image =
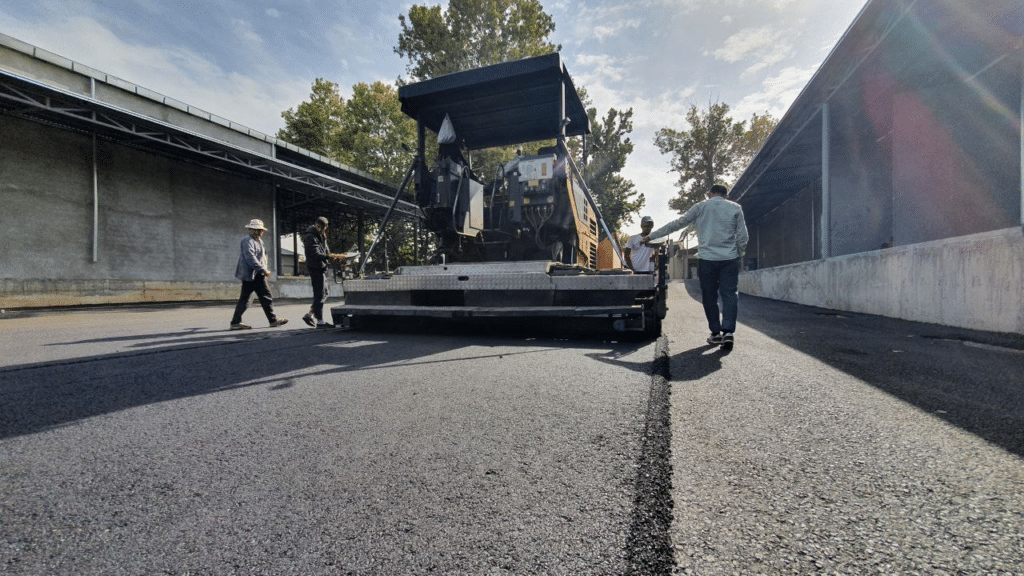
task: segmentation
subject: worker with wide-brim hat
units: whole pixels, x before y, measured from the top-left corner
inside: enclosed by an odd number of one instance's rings
[[[251,296],[255,291],[271,328],[288,323],[287,319],[277,317],[273,308],[273,299],[269,288],[268,279],[272,272],[268,269],[266,249],[261,237],[267,230],[262,220],[253,218],[246,227],[249,234],[241,240],[240,252],[235,275],[242,282],[241,293],[230,324],[230,330],[250,329],[251,325],[241,324],[242,316],[248,306]]]

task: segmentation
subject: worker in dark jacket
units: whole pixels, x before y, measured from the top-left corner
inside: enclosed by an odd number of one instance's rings
[[[329,295],[326,270],[330,259],[336,256],[331,254],[327,243],[326,232],[328,225],[328,220],[324,217],[319,217],[305,232],[302,238],[306,257],[306,266],[311,279],[313,294],[313,301],[309,312],[302,318],[305,323],[312,327],[319,328],[332,328],[332,324],[323,321],[323,308]]]

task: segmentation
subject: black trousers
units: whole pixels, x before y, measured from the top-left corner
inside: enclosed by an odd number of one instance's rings
[[[242,281],[241,292],[231,323],[232,324],[237,324],[241,322],[242,316],[248,306],[251,295],[255,292],[260,302],[262,308],[269,322],[273,322],[277,320],[273,307],[273,299],[269,287],[266,276],[261,275],[252,281]]]
[[[329,295],[327,280],[327,269],[323,268],[310,268],[309,272],[312,285],[313,295],[313,300],[311,310],[314,317],[319,321],[323,320],[323,309]]]
[[[709,328],[712,333],[725,332],[735,332],[736,328],[738,309],[738,277],[740,269],[740,260],[738,259],[720,261],[698,260],[698,273],[702,294],[702,302],[708,323]],[[719,296],[722,301],[721,317],[719,307]]]

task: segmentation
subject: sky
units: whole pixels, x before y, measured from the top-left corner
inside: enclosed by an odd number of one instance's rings
[[[401,29],[399,19],[414,4],[447,6],[447,1],[287,0],[0,0],[0,32],[15,38],[272,136],[284,125],[281,113],[308,99],[315,78],[336,82],[345,98],[356,83],[392,82],[407,75],[407,63],[394,52]],[[654,146],[655,132],[665,127],[686,131],[685,115],[690,107],[722,102],[730,105],[735,121],[766,112],[781,118],[864,7],[865,0],[540,0],[557,27],[548,40],[561,47],[561,56],[576,86],[585,86],[601,117],[611,108],[633,111],[632,152],[623,173],[647,199],[641,215],[651,215],[658,226],[679,216],[667,204],[677,191],[669,159]],[[639,216],[624,231],[638,233]]]

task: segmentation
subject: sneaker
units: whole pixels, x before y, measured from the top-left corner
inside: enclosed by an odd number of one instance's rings
[[[723,336],[719,333],[712,333],[707,339],[707,343],[711,345],[721,345],[723,340],[722,341]]]
[[[311,313],[308,313],[302,317],[302,319],[308,326],[312,327],[316,327],[316,323]]]
[[[734,337],[733,333],[724,333],[721,338],[722,340],[722,344],[723,348],[730,349],[734,346]]]
[[[231,324],[230,326],[230,330],[244,330],[251,329],[251,326],[240,323],[236,324]]]
[[[334,325],[329,323],[323,322],[321,322],[316,324],[316,328],[319,329],[327,329],[334,328]]]
[[[289,321],[288,320],[283,318],[279,318],[272,322],[271,322],[269,326],[273,328],[273,327],[277,327],[285,324]]]

